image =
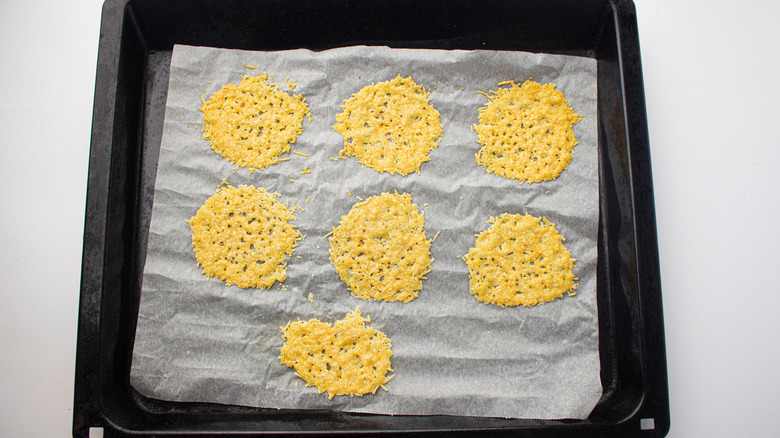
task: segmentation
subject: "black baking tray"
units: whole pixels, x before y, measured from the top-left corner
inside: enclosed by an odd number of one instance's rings
[[[373,434],[377,433],[549,437],[665,437],[670,425],[660,277],[647,126],[636,16],[631,0],[385,0],[107,0],[103,6],[94,103],[84,239],[75,383],[73,436],[88,437],[94,427],[102,430],[104,436],[149,436],[329,434]],[[382,45],[397,48],[512,50],[584,56],[598,60],[598,131],[600,190],[600,222],[598,238],[598,289],[602,398],[586,420],[542,420],[441,416],[392,416],[323,411],[264,409],[204,403],[167,402],[143,397],[128,384],[157,163],[162,133],[171,54],[174,43],[247,50],[326,49],[355,45]]]

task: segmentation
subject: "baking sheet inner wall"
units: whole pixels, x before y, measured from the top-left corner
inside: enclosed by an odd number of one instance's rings
[[[134,255],[137,251],[139,239],[146,239],[146,234],[138,232],[139,205],[138,200],[138,176],[139,162],[145,154],[144,145],[140,137],[145,113],[143,94],[145,84],[147,48],[136,22],[126,15],[122,25],[121,43],[107,42],[119,45],[119,56],[117,72],[113,121],[113,130],[110,134],[110,159],[100,168],[93,168],[90,162],[90,173],[104,173],[107,177],[105,247],[103,263],[103,277],[100,316],[100,363],[97,375],[102,405],[108,417],[126,419],[128,413],[137,410],[128,396],[127,384],[139,294],[136,281],[140,278],[135,271]],[[96,103],[96,112],[101,108]]]
[[[499,0],[480,1],[456,0],[429,1],[403,0],[376,2],[302,0],[298,1],[270,0],[249,2],[241,0],[209,1],[181,1],[135,0],[129,3],[139,18],[148,44],[153,48],[167,50],[178,44],[252,50],[279,50],[305,48],[315,50],[356,45],[387,46],[402,48],[517,50],[572,55],[592,55],[600,26],[612,7],[606,0],[515,1]]]
[[[599,95],[598,99],[599,115],[600,193],[601,211],[599,245],[599,293],[600,351],[602,364],[601,375],[604,392],[600,401],[590,416],[591,420],[599,422],[610,422],[621,421],[631,416],[642,400],[643,385],[639,314],[636,252],[632,208],[633,190],[631,186],[630,168],[623,94],[618,49],[615,37],[617,31],[614,19],[605,20],[597,46]]]
[[[112,185],[112,205],[118,202],[133,206],[136,201],[140,201],[137,210],[129,208],[132,214],[124,217],[116,210],[112,212],[111,228],[118,239],[127,241],[120,257],[110,260],[110,264],[134,261],[131,281],[140,278],[141,264],[137,262],[145,257],[144,248],[151,205],[151,191],[153,187],[160,134],[162,130],[162,118],[154,117],[156,107],[160,112],[165,99],[165,86],[167,82],[167,70],[171,53],[166,49],[152,48],[149,53],[144,78],[145,99],[141,103],[145,112],[133,114],[132,102],[125,102],[132,107],[125,113],[130,121],[136,115],[141,116],[144,125],[143,132],[141,171],[137,175],[133,166],[123,169],[115,167],[114,175],[129,174],[130,180],[122,186]],[[136,282],[115,281],[114,286],[121,288],[122,306],[107,308],[104,320],[113,319],[118,322],[118,327],[107,326],[103,333],[103,344],[116,347],[106,349],[104,358],[114,357],[118,362],[104,361],[103,368],[109,373],[104,373],[103,389],[111,393],[109,397],[132,398],[116,408],[130,410],[136,405],[144,411],[157,412],[190,412],[194,413],[215,412],[241,414],[247,410],[230,407],[168,403],[162,403],[138,397],[127,384],[127,379],[137,308],[138,290]],[[136,28],[146,33],[144,42],[131,39],[123,44],[124,51],[128,45],[136,51],[149,49],[155,39],[164,40],[177,33],[163,25],[151,30],[140,22]],[[619,89],[619,70],[613,76],[599,75],[600,89]],[[125,99],[141,99],[141,93],[135,94],[130,90],[137,85],[128,84],[139,79],[125,73],[127,84],[122,92]],[[629,411],[617,412],[626,406],[611,406],[608,400],[603,400],[601,405],[609,408],[604,417],[628,415]],[[602,368],[620,369],[623,365],[613,357],[606,357],[602,350]],[[135,225],[135,239],[127,239],[118,228],[122,223]],[[614,47],[614,31],[607,31],[600,41],[601,46]],[[134,148],[123,146],[120,141],[115,146],[114,156],[130,153]],[[451,42],[440,42],[439,46],[457,46],[463,48],[471,48],[467,40]],[[564,49],[561,53],[586,53],[593,48],[584,45],[580,47]],[[600,97],[600,111],[622,117],[622,113],[613,107],[604,109]],[[114,133],[119,141],[123,137],[132,143],[131,136],[125,131]],[[620,146],[602,140],[602,151]],[[517,42],[508,37],[500,45],[504,48]],[[602,193],[615,193],[616,187],[602,187]],[[474,423],[464,418],[461,424],[485,424],[483,420]],[[603,337],[614,337],[614,332],[608,332],[602,327]],[[104,302],[120,298],[112,293]],[[124,53],[123,58],[135,58],[130,54]],[[139,412],[139,419],[150,420]],[[505,426],[514,422],[498,421]],[[618,187],[625,194],[628,187]],[[620,380],[620,374],[615,372],[615,379]],[[250,415],[255,415],[257,410],[252,409]],[[161,15],[156,18],[164,20],[165,16]],[[609,246],[614,246],[616,242],[609,242]],[[107,273],[113,271],[108,265]],[[171,417],[164,421],[170,423]],[[122,412],[126,417],[129,412]],[[605,397],[612,396],[606,392]]]

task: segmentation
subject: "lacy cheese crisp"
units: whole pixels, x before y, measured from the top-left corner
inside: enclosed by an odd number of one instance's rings
[[[564,239],[549,220],[529,215],[511,214],[504,214],[496,218],[491,217],[489,221],[492,225],[488,229],[477,235],[476,245],[463,257],[469,269],[470,291],[480,301],[501,306],[532,306],[563,297],[564,292],[573,295],[572,291],[579,286],[573,282],[578,279],[572,274],[575,261],[563,243]]]
[[[276,281],[283,282],[286,278],[286,257],[291,255],[302,235],[290,221],[295,219],[291,211],[277,200],[278,194],[268,193],[265,189],[242,185],[237,188],[228,185],[220,187],[188,222],[192,231],[193,246],[197,261],[206,277],[216,277],[229,285],[236,285],[242,288],[270,288]]]
[[[379,172],[398,173],[406,175],[412,172],[419,172],[421,164],[430,160],[428,153],[438,146],[442,132],[439,112],[430,105],[429,93],[421,86],[416,84],[411,77],[403,78],[399,75],[395,79],[366,86],[343,103],[343,112],[336,116],[337,123],[332,127],[344,137],[344,149],[338,154],[342,157],[354,156],[360,163]]]
[[[301,95],[292,95],[278,89],[278,84],[268,82],[268,74],[260,76],[245,75],[239,84],[226,84],[207,101],[203,100],[203,136],[217,153],[238,166],[254,169],[263,169],[278,162],[279,155],[290,151],[290,144],[295,143],[298,135],[302,133],[302,124],[305,116],[310,119],[310,110]]]
[[[478,136],[478,142],[483,146],[476,155],[477,162],[489,172],[508,178],[531,182],[538,182],[552,180],[558,177],[571,161],[573,147],[578,144],[573,131],[573,125],[579,122],[582,116],[575,114],[562,93],[555,89],[555,84],[542,85],[529,80],[518,86],[512,81],[502,82],[497,85],[509,85],[485,95],[491,100],[479,110],[479,123],[473,127]]]
[[[392,355],[390,339],[383,333],[365,325],[370,319],[361,316],[358,308],[351,314],[346,315],[344,320],[337,321],[332,325],[316,320],[291,322],[281,328],[284,344],[281,350],[280,359],[281,363],[296,370],[296,374],[306,382],[306,386],[314,386],[321,392],[327,392],[330,400],[336,395],[362,395],[375,392],[380,387],[387,390],[384,386],[394,376],[386,374],[392,371],[390,359]]]
[[[409,194],[384,194],[367,199],[355,205],[348,214],[342,217],[339,225],[333,229],[330,239],[330,253],[331,259],[341,279],[345,282],[356,297],[367,300],[408,302],[417,297],[425,275],[431,271],[430,242],[424,232],[424,213],[420,212]]]

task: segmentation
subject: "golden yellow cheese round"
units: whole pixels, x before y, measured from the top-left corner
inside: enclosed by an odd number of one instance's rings
[[[337,123],[332,127],[344,137],[344,149],[338,154],[342,157],[355,157],[361,164],[379,172],[398,173],[402,175],[420,171],[421,164],[430,160],[428,153],[438,146],[442,132],[439,112],[431,106],[428,92],[421,86],[416,84],[411,77],[403,78],[399,75],[395,79],[366,86],[344,102],[343,112],[336,116]]]
[[[236,165],[253,169],[263,169],[278,162],[279,155],[290,151],[290,144],[295,143],[298,135],[302,133],[303,117],[310,117],[310,110],[301,95],[292,95],[278,89],[278,84],[268,82],[268,74],[259,76],[245,75],[239,84],[228,84],[212,95],[208,101],[203,100],[203,138],[207,140],[214,151]]]
[[[330,256],[338,274],[356,297],[367,300],[408,302],[417,297],[426,274],[431,271],[430,242],[424,232],[424,213],[420,212],[409,194],[384,194],[367,199],[355,205],[348,214],[342,217],[339,225],[333,229],[330,241]]]
[[[374,394],[379,387],[387,390],[384,386],[393,376],[386,375],[392,371],[390,359],[392,355],[390,339],[383,333],[365,325],[370,319],[361,316],[358,308],[351,314],[347,314],[344,320],[336,321],[333,326],[315,319],[304,321],[291,322],[281,328],[284,341],[280,357],[280,363],[296,370],[296,375],[305,381],[307,387],[315,386],[320,393],[327,392],[330,400],[336,395],[355,395]]]
[[[583,117],[575,114],[562,93],[555,89],[555,84],[542,85],[528,79],[521,87],[511,81],[503,82],[498,85],[510,85],[487,94],[490,101],[479,110],[479,123],[473,127],[482,147],[476,155],[477,162],[489,172],[505,177],[533,183],[555,179],[570,163],[574,146],[578,144],[572,127]]]
[[[242,185],[237,188],[228,185],[220,187],[188,222],[191,228],[193,247],[198,263],[207,277],[215,277],[230,285],[236,285],[242,288],[269,288],[277,281],[281,283],[286,279],[286,258],[291,255],[302,235],[290,221],[295,219],[291,211],[277,200],[278,194],[268,193],[265,189]]]
[[[573,271],[575,260],[563,243],[564,239],[557,231],[555,225],[544,217],[535,217],[531,215],[504,214],[496,218],[491,217],[489,221],[492,225],[488,229],[477,235],[476,244],[464,257],[469,270],[470,292],[480,301],[501,306],[532,306],[563,297],[564,293],[572,293],[578,286]]]

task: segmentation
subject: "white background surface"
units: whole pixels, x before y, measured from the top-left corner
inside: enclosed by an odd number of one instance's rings
[[[775,273],[779,268],[777,218],[780,208],[780,142],[777,138],[780,58],[780,3],[771,0],[717,1],[636,0],[649,124],[661,262],[671,402],[671,437],[776,437],[780,429],[775,418],[780,409],[780,330],[776,329],[780,295]],[[0,0],[0,186],[0,337],[0,437],[63,437],[71,435],[75,349],[85,194],[101,2],[96,0],[60,1]]]

